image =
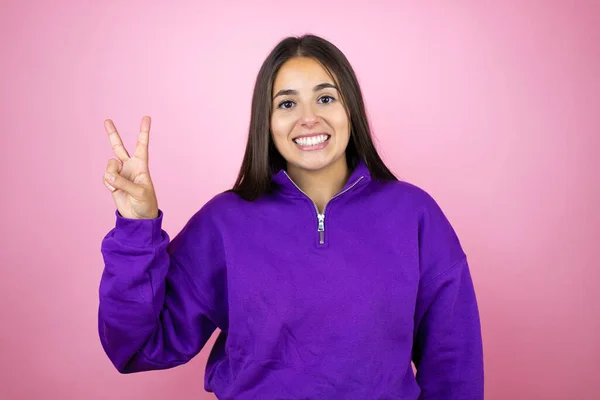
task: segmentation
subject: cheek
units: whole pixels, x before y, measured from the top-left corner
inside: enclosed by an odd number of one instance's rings
[[[349,131],[350,127],[349,124],[349,120],[347,116],[343,110],[335,114],[330,120],[337,134],[338,135],[344,137],[349,136]]]
[[[286,139],[290,132],[293,127],[293,123],[288,119],[275,116],[271,118],[271,130],[274,140],[281,140]]]

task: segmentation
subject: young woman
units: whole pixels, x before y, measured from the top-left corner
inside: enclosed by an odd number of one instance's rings
[[[254,91],[248,142],[240,173],[232,190],[219,194],[196,212],[173,241],[161,227],[163,212],[159,208],[148,168],[149,118],[143,117],[135,155],[129,156],[111,120],[104,123],[117,158],[109,161],[104,181],[116,202],[116,226],[104,237],[101,248],[106,265],[100,282],[99,335],[105,352],[121,373],[171,368],[191,360],[203,347],[216,328],[221,330],[207,362],[204,387],[221,399],[483,399],[483,357],[479,314],[466,256],[451,225],[432,197],[416,186],[396,179],[379,157],[374,147],[357,79],[345,56],[332,43],[312,35],[286,38],[275,47],[260,69]]]

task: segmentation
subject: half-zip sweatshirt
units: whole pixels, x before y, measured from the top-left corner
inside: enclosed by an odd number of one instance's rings
[[[273,175],[274,191],[250,203],[232,192],[220,193],[199,209],[173,239],[162,229],[163,211],[153,220],[126,219],[115,210],[116,224],[102,240],[101,251],[105,265],[100,284],[98,322],[100,342],[118,372],[127,373],[171,368],[193,359],[218,327],[219,333],[208,358],[203,387],[221,399],[414,399],[483,400],[483,350],[478,305],[467,259],[455,231],[436,201],[423,189],[404,181],[380,181],[372,178],[366,165],[360,162],[342,190],[329,201],[321,214],[313,201],[292,181],[284,170]],[[411,360],[418,372],[413,374]]]

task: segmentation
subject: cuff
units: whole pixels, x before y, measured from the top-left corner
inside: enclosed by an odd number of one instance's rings
[[[157,218],[153,219],[132,219],[121,216],[117,209],[115,211],[116,223],[113,237],[117,240],[138,247],[145,247],[154,246],[160,243],[162,239],[162,228],[163,212],[159,208]]]

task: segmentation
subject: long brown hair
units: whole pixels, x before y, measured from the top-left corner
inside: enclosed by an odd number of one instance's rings
[[[247,200],[255,200],[272,189],[271,177],[273,173],[286,168],[286,162],[276,148],[270,134],[270,120],[272,109],[272,90],[275,77],[279,69],[285,62],[294,57],[310,57],[319,62],[328,72],[335,81],[349,117],[351,129],[350,138],[346,151],[346,158],[349,168],[353,169],[360,160],[364,161],[374,179],[385,180],[398,180],[386,166],[375,149],[365,109],[362,94],[355,73],[345,55],[335,46],[326,39],[310,34],[298,37],[287,37],[277,44],[265,60],[260,69],[256,80],[252,100],[249,133],[244,158],[236,182],[231,190]]]

